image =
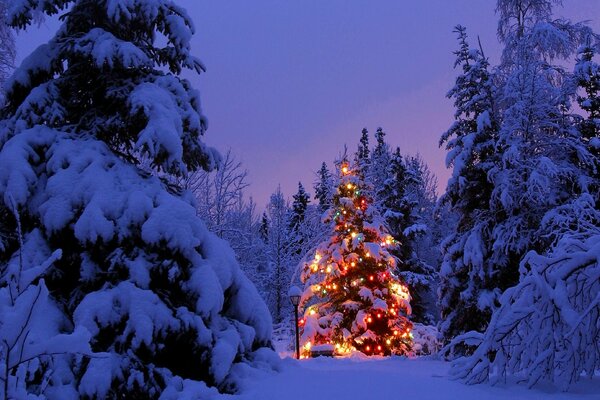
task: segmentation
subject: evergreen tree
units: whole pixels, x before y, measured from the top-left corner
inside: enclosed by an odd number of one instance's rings
[[[218,390],[235,390],[234,376],[230,372],[235,364],[248,361],[270,346],[271,317],[255,289],[242,273],[229,246],[206,230],[188,197],[169,192],[162,180],[144,173],[132,163],[141,156],[150,161],[154,169],[180,175],[199,168],[211,168],[217,164],[217,154],[199,140],[207,127],[196,90],[178,74],[185,68],[200,72],[203,65],[189,53],[194,26],[184,10],[168,0],[101,1],[26,0],[13,3],[11,18],[15,26],[26,27],[40,9],[51,16],[67,9],[56,35],[26,58],[11,80],[0,133],[0,215],[9,215],[6,225],[16,234],[7,241],[0,255],[0,308],[17,307],[1,316],[2,338],[23,354],[34,354],[32,362],[21,364],[13,352],[1,351],[6,398],[23,398],[23,391],[32,397],[75,398],[160,398],[208,397]],[[32,316],[21,324],[4,319],[11,315]],[[7,326],[22,326],[21,333],[11,331]]]
[[[293,196],[293,200],[290,219],[289,224],[289,228],[292,232],[300,230],[300,225],[304,222],[308,205],[310,201],[310,196],[305,190],[301,182],[298,182],[298,192]]]
[[[318,205],[322,213],[323,211],[330,209],[333,195],[333,177],[327,167],[326,163],[324,161],[321,167],[317,173],[317,180],[314,185],[315,195],[315,200],[318,200]]]
[[[370,163],[370,152],[368,130],[365,128],[363,128],[359,142],[358,148],[355,157],[355,162],[360,169],[361,173],[365,176],[369,173]]]
[[[481,51],[470,49],[465,28],[459,25],[454,29],[458,35],[459,49],[456,53],[455,67],[461,67],[462,73],[457,77],[455,85],[448,93],[448,97],[454,99],[455,113],[455,122],[440,140],[440,145],[445,144],[448,151],[446,165],[453,168],[446,192],[440,201],[450,204],[452,211],[457,214],[459,220],[453,231],[443,244],[443,264],[441,270],[440,299],[441,323],[440,330],[446,342],[462,333],[472,330],[483,331],[489,320],[499,284],[495,264],[489,258],[493,240],[490,234],[493,219],[488,211],[493,188],[487,176],[498,161],[495,154],[498,149],[496,144],[498,127],[494,102],[494,91],[487,61]]]
[[[411,348],[411,324],[406,316],[410,313],[410,296],[407,289],[395,275],[396,260],[388,250],[398,245],[387,232],[383,221],[365,190],[366,185],[357,165],[353,170],[344,159],[341,163],[341,179],[329,214],[335,225],[333,234],[327,241],[319,245],[313,260],[304,264],[302,277],[305,287],[302,303],[305,307],[302,337],[305,351],[315,344],[328,344],[340,354],[356,349],[366,354],[406,354]]]
[[[268,218],[267,213],[268,212],[264,211],[261,218],[260,228],[259,231],[261,239],[265,242],[267,242],[269,235],[269,222]]]
[[[9,25],[8,16],[8,0],[0,0],[0,107],[4,101],[4,87],[8,76],[13,69],[16,52],[13,30]]]
[[[590,30],[585,26],[551,19],[552,0],[498,0],[501,38],[512,57],[503,60],[498,98],[501,120],[496,147],[502,159],[488,173],[493,189],[489,205],[490,223],[486,228],[492,240],[489,250],[483,252],[480,247],[465,255],[492,265],[479,276],[492,276],[499,296],[495,296],[492,317],[483,334],[472,332],[454,340],[458,342],[468,338],[476,347],[473,355],[457,360],[452,373],[470,383],[501,379],[509,374],[527,378],[530,386],[546,378],[566,387],[581,378],[582,372],[592,373],[600,363],[599,354],[591,343],[599,343],[600,337],[597,322],[600,309],[595,295],[589,296],[590,291],[597,292],[597,262],[593,261],[598,253],[598,230],[600,219],[597,207],[597,194],[590,171],[594,171],[595,158],[574,115],[570,101],[574,95],[570,77],[556,62],[572,55],[580,41]]]
[[[376,141],[376,145],[371,154],[370,167],[367,177],[373,187],[374,187],[375,201],[379,204],[381,203],[382,191],[385,185],[388,174],[388,170],[390,162],[390,150],[388,145],[385,140],[385,133],[382,128],[378,128],[375,135]]]
[[[577,101],[581,109],[588,114],[580,120],[578,129],[581,135],[581,139],[587,146],[594,159],[591,163],[592,170],[590,172],[594,179],[595,188],[590,191],[600,190],[600,84],[600,65],[594,61],[595,49],[591,44],[591,38],[589,38],[586,44],[579,49],[574,75],[577,87],[584,92],[577,96]],[[600,198],[596,206],[600,208]]]

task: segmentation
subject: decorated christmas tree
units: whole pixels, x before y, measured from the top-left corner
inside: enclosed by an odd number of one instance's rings
[[[384,220],[376,210],[369,195],[370,191],[357,167],[352,169],[345,158],[339,165],[340,173],[339,185],[327,217],[333,226],[333,232],[329,239],[319,245],[313,258],[304,265],[301,279],[306,286],[300,303],[304,308],[304,316],[301,320],[303,356],[308,356],[315,345],[330,345],[338,355],[357,350],[369,355],[407,354],[411,347],[411,324],[407,317],[411,313],[410,296],[407,288],[395,274],[397,261],[388,250],[401,245],[390,236],[384,225]]]

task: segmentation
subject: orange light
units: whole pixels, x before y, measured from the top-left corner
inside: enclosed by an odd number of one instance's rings
[[[352,184],[350,183],[348,183],[346,187],[349,189],[352,189]]]
[[[369,275],[369,280],[372,281],[374,280],[374,276],[372,274],[370,277]]]
[[[377,315],[378,318],[381,318],[381,314],[379,312]]]
[[[350,266],[351,265],[353,267],[357,266],[356,265],[356,263],[355,262],[351,262]]]
[[[379,344],[377,347],[378,351],[381,351],[382,349],[382,348]]]
[[[368,351],[370,351],[370,346],[366,346],[365,350]]]
[[[370,323],[372,322],[372,318],[370,316],[367,318],[367,322]]]
[[[347,166],[343,166],[342,169],[342,171],[344,174],[348,173],[348,168]]]
[[[394,332],[394,336],[395,334],[396,336],[400,334],[399,333],[396,329]]]

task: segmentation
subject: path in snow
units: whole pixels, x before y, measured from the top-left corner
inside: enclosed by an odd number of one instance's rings
[[[321,358],[297,361],[289,358],[283,359],[281,372],[254,374],[246,378],[241,390],[240,400],[338,400],[403,399],[425,400],[432,399],[487,400],[504,399],[517,400],[548,399],[553,400],[574,399],[600,399],[600,377],[581,382],[568,393],[563,393],[551,386],[536,387],[530,390],[524,386],[515,384],[498,386],[480,385],[469,386],[447,379],[449,363],[425,359],[407,359],[398,357],[369,359],[359,358],[333,359]]]

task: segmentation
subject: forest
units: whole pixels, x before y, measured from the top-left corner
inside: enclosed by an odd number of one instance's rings
[[[442,183],[422,156],[391,144],[395,127],[356,127],[339,146],[337,157],[312,166],[314,177],[309,183],[290,175],[298,189],[289,196],[276,186],[265,207],[253,200],[248,168],[234,150],[211,147],[209,127],[198,90],[184,74],[201,74],[206,69],[190,45],[196,27],[185,9],[174,0],[0,0],[0,399],[198,399],[234,395],[267,399],[247,388],[258,370],[283,375],[323,353],[342,363],[354,358],[416,364],[431,359],[441,363],[449,378],[465,384],[501,384],[514,381],[531,389],[547,384],[566,393],[586,380],[597,385],[600,368],[600,37],[587,23],[558,18],[559,0],[496,0],[497,37],[502,49],[498,63],[492,64],[476,33],[461,25],[454,26],[454,80],[446,83],[455,115],[435,144],[445,150],[450,179]],[[15,35],[56,16],[61,27],[16,66]],[[293,287],[298,290],[300,318],[294,318]],[[299,326],[300,347],[296,350],[295,331]],[[441,388],[434,398],[446,398]]]

